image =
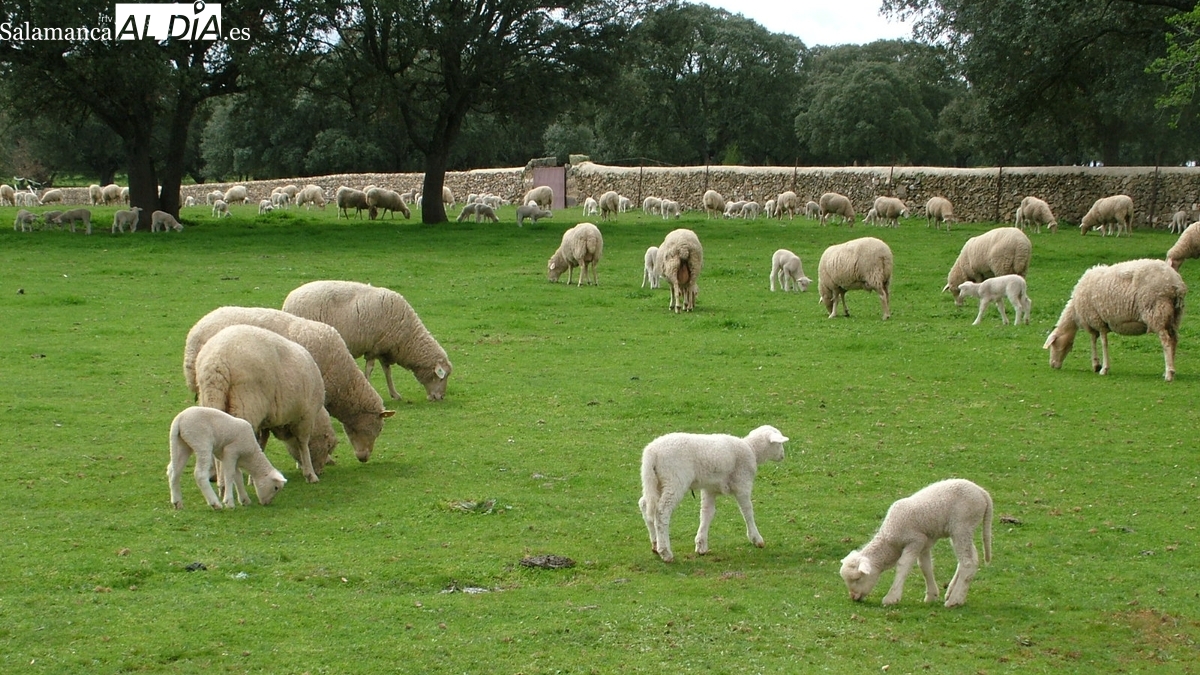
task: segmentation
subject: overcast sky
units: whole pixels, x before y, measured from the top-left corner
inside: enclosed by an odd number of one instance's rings
[[[863,44],[882,39],[911,38],[911,25],[886,18],[879,14],[881,0],[692,0],[724,9],[753,20],[772,32],[796,35],[808,46],[843,44]]]

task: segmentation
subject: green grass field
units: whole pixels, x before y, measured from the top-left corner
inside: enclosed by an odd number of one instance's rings
[[[96,209],[97,234],[0,231],[0,496],[7,506],[0,537],[0,672],[458,673],[1200,672],[1197,428],[1200,363],[1196,312],[1184,318],[1174,383],[1164,382],[1161,348],[1155,336],[1112,338],[1112,374],[1091,373],[1086,335],[1057,372],[1041,347],[1078,277],[1092,264],[1163,255],[1175,236],[1141,229],[1130,238],[1080,237],[1077,229],[1032,236],[1032,326],[1001,326],[995,311],[976,327],[974,299],[960,309],[939,289],[963,242],[989,226],[974,224],[938,232],[913,219],[897,229],[822,227],[812,221],[710,221],[693,213],[672,223],[631,213],[601,227],[606,241],[598,288],[546,283],[546,262],[578,209],[518,230],[508,208],[500,225],[336,220],[330,211],[275,213],[259,219],[248,206],[221,222],[184,210],[184,233],[109,235],[110,209]],[[266,451],[290,482],[271,505],[212,512],[187,475],[183,510],[172,510],[165,477],[168,426],[191,399],[181,372],[184,337],[194,321],[221,304],[279,307],[291,288],[322,277],[359,280],[402,292],[448,352],[455,368],[445,401],[433,404],[406,370],[395,373],[404,400],[391,403],[378,369],[371,381],[395,410],[366,465],[356,462],[344,436],[320,483],[307,485],[277,440]],[[995,499],[994,560],[979,571],[964,608],[926,604],[916,570],[898,607],[881,607],[891,572],[863,603],[851,603],[837,571],[842,556],[869,540],[891,502],[947,476],[970,478]],[[638,510],[640,449],[654,437],[675,430],[743,434],[770,423],[790,437],[784,462],[760,467],[753,498],[766,549],[752,547],[732,498],[720,498],[706,557],[691,553],[700,499],[687,498],[673,517],[675,564],[654,557]],[[866,234],[885,239],[896,255],[891,320],[883,322],[875,295],[852,291],[849,318],[826,319],[816,293],[768,292],[769,257],[777,247],[796,251],[813,279],[824,247]],[[669,314],[667,291],[639,288],[643,253],[677,225],[695,229],[706,249],[696,312]],[[568,556],[578,565],[564,570],[525,569],[518,561],[540,553]],[[954,573],[954,555],[945,541],[933,553],[942,588]],[[1184,279],[1200,290],[1200,261],[1184,264]]]

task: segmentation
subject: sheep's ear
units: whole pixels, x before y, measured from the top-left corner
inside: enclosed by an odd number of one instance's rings
[[[862,575],[867,576],[871,576],[872,572],[872,567],[870,561],[865,558],[861,558],[859,565],[859,570]]]
[[[439,379],[445,379],[447,376],[447,372],[444,367],[440,365],[436,367],[435,373]]]
[[[1050,349],[1057,337],[1057,330],[1051,332],[1043,346],[1043,349]]]
[[[774,432],[769,436],[769,441],[775,443],[783,443],[788,441],[789,439],[785,436],[778,432]]]
[[[950,289],[950,285],[948,284],[946,284],[943,288],[941,292],[948,292]]]
[[[386,409],[380,413],[379,412],[380,417],[384,419],[389,418],[395,415],[395,411]]]

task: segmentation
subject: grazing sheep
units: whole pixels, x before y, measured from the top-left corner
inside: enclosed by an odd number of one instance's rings
[[[549,209],[553,206],[554,191],[550,186],[542,185],[533,188],[527,192],[522,200],[523,205],[531,202],[535,202],[537,206]]]
[[[286,209],[290,205],[291,197],[286,192],[278,191],[271,194],[269,201],[270,205],[276,208]]]
[[[197,204],[195,197],[191,196],[187,196],[184,202],[183,207],[191,207]]]
[[[647,247],[644,257],[644,267],[642,285],[644,289],[648,282],[652,290],[659,288],[659,275],[656,266],[658,247],[654,246]]]
[[[27,192],[17,192],[15,195],[17,205],[33,207],[40,205],[37,195],[31,191]]]
[[[719,217],[723,216],[726,200],[719,192],[710,189],[703,194],[702,203],[706,212],[706,217],[711,218],[715,214]]]
[[[151,232],[158,232],[161,228],[164,232],[170,229],[178,232],[183,230],[183,225],[178,222],[178,220],[169,213],[159,210],[152,212],[151,221]]]
[[[895,501],[888,510],[878,532],[862,549],[853,551],[842,560],[840,573],[847,586],[852,600],[861,601],[876,585],[883,571],[896,567],[893,584],[883,599],[882,605],[894,605],[900,601],[905,580],[914,563],[918,562],[926,583],[925,602],[935,602],[940,594],[934,575],[931,552],[938,539],[950,538],[958,563],[956,571],[947,589],[945,606],[949,608],[964,605],[969,587],[979,567],[978,552],[974,543],[974,531],[982,522],[984,561],[991,562],[993,503],[989,493],[973,482],[963,479],[950,479],[931,484],[912,495]]]
[[[218,199],[213,203],[212,210],[212,217],[231,217],[227,203],[222,199]]]
[[[1057,232],[1057,222],[1048,204],[1039,198],[1031,196],[1025,196],[1016,212],[1016,226],[1023,230],[1033,227],[1036,233],[1040,234],[1041,226],[1046,225],[1051,232]]]
[[[599,214],[599,206],[597,200],[590,196],[585,199],[583,207],[583,215],[586,216]],[[646,203],[648,203],[652,198],[647,198]]]
[[[675,312],[693,310],[698,292],[697,279],[703,268],[703,249],[695,232],[689,229],[681,228],[668,233],[658,248],[655,267],[661,277],[667,279],[671,285],[671,295],[669,309]]]
[[[603,239],[599,229],[594,224],[585,222],[567,230],[563,235],[561,243],[548,262],[548,280],[553,283],[558,281],[564,269],[568,271],[568,286],[571,282],[574,268],[581,267],[581,274],[577,286],[582,286],[590,271],[590,284],[598,285],[596,266],[603,255]]]
[[[1015,274],[1008,274],[987,279],[979,283],[965,280],[959,287],[961,297],[975,297],[980,299],[979,313],[972,325],[979,325],[989,306],[995,303],[1001,315],[1003,324],[1007,325],[1008,321],[1004,308],[1004,300],[1006,296],[1015,310],[1014,324],[1021,324],[1024,315],[1024,323],[1028,325],[1030,318],[1031,302],[1027,294],[1027,285],[1024,278]]]
[[[258,207],[258,215],[262,215],[269,212],[274,210],[274,205],[270,199],[264,199],[260,201]]]
[[[643,212],[648,215],[652,213],[660,213],[663,200],[657,197],[649,196],[644,199],[642,204]],[[587,215],[586,208],[585,209],[585,215]]]
[[[669,219],[673,217],[677,219],[681,216],[681,205],[676,201],[668,199],[662,199],[660,207],[663,219]]]
[[[58,229],[62,230],[62,223],[61,219],[63,212],[55,210],[47,211],[40,214],[43,221],[46,227],[53,225]]]
[[[498,210],[505,202],[501,197],[494,195],[486,195],[480,200],[485,204],[494,210]]]
[[[15,196],[16,192],[13,187],[5,184],[0,184],[0,205],[8,204],[13,206],[17,205]]]
[[[298,463],[307,482],[316,482],[336,442],[328,413],[324,407],[324,386],[318,366],[305,348],[269,330],[249,325],[233,325],[222,329],[208,339],[196,355],[195,366],[200,405],[219,409],[249,422],[255,428],[260,446],[265,446],[268,432],[272,432],[287,444],[289,452]]]
[[[893,270],[893,254],[885,242],[873,237],[864,237],[828,247],[821,256],[818,267],[818,281],[820,300],[832,319],[836,314],[836,304],[840,298],[844,315],[849,316],[844,294],[849,290],[863,289],[878,292],[881,301],[883,320],[890,318],[890,288]]]
[[[821,195],[819,199],[820,216],[821,224],[826,225],[830,217],[835,215],[841,218],[853,228],[855,217],[855,212],[852,204],[848,198],[838,193],[830,192]]]
[[[309,185],[298,192],[294,200],[297,207],[314,204],[324,211],[326,205],[326,200],[322,187],[315,185]]]
[[[1173,269],[1179,270],[1184,260],[1200,257],[1200,221],[1188,226],[1181,234],[1176,242],[1167,253],[1167,260]]]
[[[119,201],[124,204],[130,204],[130,188],[126,186],[121,188],[119,196]]]
[[[219,190],[213,190],[206,195],[206,203],[210,205],[215,204],[216,201],[224,201],[224,192]]]
[[[1169,232],[1176,233],[1182,233],[1188,224],[1189,218],[1188,212],[1184,210],[1179,210],[1174,213],[1168,227]]]
[[[224,194],[223,199],[228,205],[239,204],[245,204],[249,198],[247,188],[240,185],[236,185],[229,188]]]
[[[633,207],[632,200],[627,197],[623,196],[619,196],[618,201],[618,213],[624,213],[630,210]]]
[[[775,218],[777,213],[776,203],[776,199],[769,199],[764,203],[763,210],[765,217],[770,218]]]
[[[614,191],[607,191],[600,196],[599,201],[601,220],[607,220],[611,217],[615,219],[616,215],[619,211],[619,203],[620,197],[618,193]]]
[[[744,201],[727,201],[723,216],[726,218],[742,217],[742,209],[746,202]]]
[[[953,207],[952,203],[946,198],[939,196],[935,196],[928,200],[925,207],[927,224],[927,228],[932,224],[939,230],[943,222],[946,226],[946,230],[949,231],[951,222],[954,220]]]
[[[963,246],[947,277],[947,285],[941,290],[951,292],[957,306],[963,305],[958,286],[965,281],[980,282],[991,277],[1009,274],[1026,275],[1030,262],[1032,245],[1026,234],[1014,227],[999,227],[969,239]]]
[[[1163,348],[1165,364],[1164,380],[1171,381],[1175,376],[1174,358],[1187,288],[1179,273],[1162,260],[1140,259],[1110,265],[1097,265],[1086,271],[1077,283],[1056,325],[1042,348],[1050,350],[1050,366],[1058,370],[1072,347],[1078,330],[1082,328],[1091,335],[1092,368],[1103,376],[1109,372],[1108,332],[1124,335],[1137,335],[1153,332],[1158,334]],[[1102,361],[1096,357],[1096,342],[1099,336],[1102,347]]]
[[[349,219],[348,208],[356,208],[356,217],[361,218],[361,211],[370,209],[365,192],[344,186],[340,186],[335,193],[335,202],[339,210],[338,217],[344,214],[347,219]]]
[[[49,189],[43,193],[39,200],[40,204],[59,203],[63,203],[64,199],[64,195],[61,189]]]
[[[442,200],[443,206],[447,209],[451,209],[455,203],[455,196],[449,187],[443,186],[442,191]]]
[[[786,249],[779,249],[773,254],[771,268],[770,289],[773,293],[776,289],[776,280],[784,292],[795,288],[802,292],[806,291],[811,281],[803,272],[801,260],[797,255]]]
[[[225,327],[238,324],[252,325],[274,332],[304,347],[312,356],[320,371],[324,387],[324,404],[330,415],[341,421],[358,460],[365,463],[371,456],[375,442],[382,430],[385,419],[393,415],[395,411],[385,409],[382,399],[359,368],[340,335],[334,327],[280,310],[265,308],[226,306],[211,311],[194,324],[186,337],[183,364],[185,381],[190,391],[198,392],[195,361],[199,351],[210,338]]]
[[[172,421],[169,437],[170,457],[167,473],[172,505],[176,509],[182,509],[182,474],[191,455],[195,455],[194,477],[198,487],[212,509],[222,509],[222,504],[210,485],[215,459],[223,474],[224,506],[230,508],[236,507],[235,494],[242,505],[249,505],[249,500],[240,472],[249,473],[260,503],[267,506],[287,482],[285,477],[273,467],[258,443],[253,426],[249,422],[214,408],[195,406],[181,411]]]
[[[695,552],[702,555],[708,552],[708,531],[715,513],[715,499],[718,494],[732,494],[737,501],[746,525],[747,538],[760,549],[765,543],[755,524],[751,496],[755,476],[759,465],[767,461],[781,461],[784,456],[783,443],[789,441],[776,427],[765,425],[752,431],[744,438],[723,434],[670,433],[651,441],[643,450],[641,468],[643,493],[638,503],[650,536],[653,551],[665,562],[672,562],[674,558],[670,543],[670,521],[674,510],[690,490],[701,489],[700,525],[695,540]]]
[[[791,191],[785,191],[777,196],[775,202],[775,214],[780,220],[785,212],[789,215],[789,220],[794,219],[795,214],[801,211],[802,207],[802,202],[795,192]]]
[[[104,205],[110,205],[121,201],[122,187],[116,184],[110,184],[102,187],[102,198]]]
[[[517,223],[519,227],[523,227],[523,221],[528,218],[535,223],[541,218],[549,218],[554,214],[549,210],[544,210],[535,205],[531,206],[526,204],[518,207],[516,211]]]
[[[808,201],[805,206],[805,216],[815,220],[821,218],[821,212],[820,205],[815,201]]]
[[[396,211],[403,214],[404,218],[409,219],[411,216],[411,212],[405,203],[403,197],[398,193],[390,189],[374,187],[366,191],[366,200],[370,208],[369,215],[371,219],[375,219],[378,210],[390,211],[393,219]]]
[[[898,218],[907,218],[910,214],[908,209],[902,200],[894,197],[880,196],[875,199],[873,207],[877,217],[886,221],[892,227],[898,227]]]
[[[30,232],[33,228],[33,224],[37,221],[40,216],[25,209],[20,209],[17,213],[14,222],[14,231]]]
[[[1132,198],[1126,195],[1114,195],[1097,199],[1082,219],[1080,224],[1081,236],[1094,229],[1101,229],[1105,236],[1115,231],[1116,236],[1120,236],[1122,230],[1130,236],[1134,212],[1134,207]]]
[[[485,219],[494,223],[499,221],[493,208],[482,202],[478,201],[473,203],[469,203],[465,205],[456,221],[461,223],[470,216],[474,216],[474,222],[478,223]]]
[[[97,184],[92,184],[88,186],[89,203],[94,206],[103,203],[103,190],[101,186]]]
[[[141,207],[132,207],[131,209],[125,210],[119,210],[114,213],[114,217],[111,229],[111,233],[124,232],[125,225],[128,225],[131,233],[136,231],[137,225],[140,217]]]
[[[452,368],[445,351],[429,332],[404,297],[391,290],[350,281],[325,280],[307,283],[290,292],[283,304],[284,311],[333,326],[341,335],[352,356],[366,358],[365,374],[369,377],[376,358],[382,364],[390,395],[394,399],[401,399],[392,382],[391,365],[396,364],[411,371],[426,390],[429,401],[442,401]]]
[[[741,213],[741,217],[747,219],[756,219],[759,217],[761,210],[761,206],[755,201],[748,201],[742,206]]]
[[[86,228],[86,233],[90,235],[92,233],[91,214],[90,210],[82,208],[65,211],[58,218],[60,224],[68,226],[71,232],[75,232],[75,222],[82,222]]]
[[[868,211],[864,217],[864,224],[878,225],[879,218],[877,210],[873,207],[868,210]]]

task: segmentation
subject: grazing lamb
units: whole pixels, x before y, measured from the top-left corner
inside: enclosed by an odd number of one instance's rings
[[[741,207],[741,217],[745,219],[757,219],[759,216],[761,211],[761,207],[756,201],[748,201]]]
[[[195,197],[191,196],[187,196],[184,202],[183,207],[191,207],[197,204]]]
[[[881,301],[883,320],[890,318],[890,288],[893,270],[893,254],[885,242],[873,237],[864,237],[828,247],[822,254],[818,267],[818,281],[820,300],[832,319],[836,314],[836,304],[840,298],[844,315],[849,316],[844,294],[849,290],[863,289],[878,292]]]
[[[946,198],[939,196],[935,196],[928,200],[925,207],[927,226],[928,227],[932,224],[935,228],[940,229],[942,223],[946,224],[946,230],[949,231],[951,222],[954,220],[953,207],[952,203]]]
[[[770,218],[775,218],[777,214],[776,199],[769,199],[764,203],[763,210],[765,217]]]
[[[114,213],[114,217],[111,229],[111,233],[124,232],[125,225],[128,225],[131,233],[136,231],[137,226],[142,208],[133,206],[130,210],[119,210]]]
[[[218,199],[213,203],[212,210],[212,216],[217,218],[224,217],[231,217],[227,203],[222,199]]]
[[[214,310],[196,322],[189,332],[185,342],[183,366],[186,384],[191,392],[198,392],[195,365],[197,355],[206,342],[219,331],[231,325],[251,325],[271,331],[297,343],[308,351],[318,366],[324,386],[324,404],[330,415],[341,421],[358,460],[365,463],[371,456],[375,442],[382,430],[384,420],[395,413],[385,409],[382,399],[359,369],[337,330],[331,326],[276,309],[226,306]]]
[[[25,209],[20,209],[17,213],[14,222],[14,231],[30,232],[33,228],[33,224],[37,221],[40,216]]]
[[[217,201],[224,201],[224,192],[219,190],[214,190],[206,195],[206,203],[210,205],[214,204]]]
[[[528,204],[531,202],[535,202],[537,206],[548,209],[553,206],[554,192],[550,186],[542,185],[533,188],[527,192],[522,200],[522,204]]]
[[[815,220],[820,218],[821,214],[820,205],[815,201],[808,201],[805,206],[805,216]]]
[[[393,219],[395,212],[399,212],[408,220],[411,216],[411,212],[400,194],[390,189],[375,187],[366,191],[366,200],[370,208],[369,215],[373,221],[379,210],[390,212]]]
[[[247,189],[243,186],[239,185],[235,185],[230,188],[224,193],[223,199],[228,205],[239,204],[245,204],[249,198]]]
[[[182,474],[191,455],[196,455],[194,475],[198,487],[212,509],[222,509],[222,504],[210,485],[215,459],[223,473],[224,507],[236,507],[234,492],[242,505],[249,505],[249,500],[240,472],[249,473],[260,503],[267,506],[287,482],[285,477],[273,467],[258,443],[254,428],[249,422],[214,408],[195,406],[184,409],[173,419],[169,435],[170,457],[167,473],[172,505],[176,509],[182,509]]]
[[[788,291],[795,288],[802,292],[806,291],[811,281],[803,272],[801,260],[797,255],[786,249],[779,249],[773,254],[770,281],[770,291],[775,292],[777,279],[783,291]]]
[[[649,196],[644,199],[642,205],[644,213],[648,215],[654,213],[660,213],[663,200],[657,197]],[[585,215],[588,215],[587,211],[585,205]]]
[[[6,184],[0,184],[0,205],[6,205],[17,206],[15,195],[16,195],[16,191],[13,187]]]
[[[947,284],[942,290],[951,292],[958,306],[963,305],[958,286],[965,281],[980,282],[990,277],[1008,274],[1026,275],[1030,263],[1032,246],[1030,240],[1020,229],[1013,227],[999,227],[969,239],[962,248],[947,277]]]
[[[110,205],[121,201],[122,187],[113,183],[102,187],[102,198],[104,205]]]
[[[888,510],[878,532],[862,549],[853,551],[842,560],[840,573],[847,586],[852,600],[861,601],[876,585],[883,571],[896,567],[893,584],[883,599],[882,605],[894,605],[900,601],[905,580],[914,563],[919,563],[926,583],[925,602],[933,602],[939,599],[939,589],[934,576],[931,551],[938,539],[950,538],[958,563],[956,571],[947,589],[945,606],[949,608],[964,605],[969,587],[979,567],[978,552],[974,543],[974,531],[982,522],[984,561],[991,562],[993,502],[989,492],[972,482],[964,479],[950,479],[931,484],[908,497],[897,500]]]
[[[1004,300],[1006,296],[1015,310],[1014,324],[1021,324],[1023,315],[1025,324],[1029,324],[1030,316],[1031,302],[1027,294],[1027,284],[1024,278],[1015,274],[1008,274],[987,279],[979,283],[965,280],[959,287],[961,297],[976,297],[980,299],[979,313],[972,325],[979,325],[989,306],[995,303],[1002,318],[1002,323],[1007,326],[1008,322],[1004,307]]]
[[[442,200],[443,206],[447,209],[451,209],[456,202],[455,197],[452,191],[449,187],[443,186],[442,191]]]
[[[1187,288],[1179,273],[1162,260],[1140,259],[1110,265],[1097,265],[1086,271],[1077,283],[1056,325],[1042,348],[1050,350],[1050,366],[1058,370],[1072,348],[1078,330],[1082,328],[1091,335],[1092,368],[1102,376],[1109,372],[1108,334],[1137,335],[1152,332],[1157,333],[1163,348],[1165,364],[1164,380],[1171,381],[1175,376],[1174,358]],[[1099,336],[1102,347],[1102,361],[1097,358],[1096,342]]]
[[[58,203],[63,203],[64,195],[61,189],[49,189],[43,193],[39,200],[41,204]]]
[[[90,205],[100,205],[103,201],[103,190],[101,186],[97,184],[93,184],[88,187],[89,201]]]
[[[567,230],[562,237],[561,243],[548,262],[548,280],[553,283],[558,281],[564,269],[568,271],[568,286],[571,282],[574,268],[581,267],[581,274],[577,286],[582,286],[590,271],[590,284],[598,285],[596,266],[603,255],[603,239],[599,229],[594,224],[585,222]]]
[[[876,198],[873,204],[873,208],[877,217],[886,221],[892,227],[898,227],[898,218],[907,218],[910,214],[908,209],[902,200],[894,197],[881,196]]]
[[[681,205],[676,201],[668,199],[662,199],[660,209],[664,221],[673,217],[677,219],[681,216]]]
[[[1169,232],[1176,233],[1182,233],[1185,228],[1187,227],[1189,219],[1188,211],[1180,210],[1174,213],[1168,228]]]
[[[308,482],[319,482],[319,475],[337,442],[324,403],[324,386],[318,366],[305,348],[271,331],[251,325],[233,325],[222,329],[208,339],[196,355],[195,366],[200,405],[219,409],[249,422],[255,428],[260,446],[265,446],[269,431],[284,441]]]
[[[657,253],[655,267],[661,277],[669,281],[671,285],[671,295],[669,309],[677,313],[681,310],[693,311],[698,290],[697,279],[703,268],[703,249],[695,232],[689,229],[679,228],[667,234]]]
[[[61,218],[63,212],[55,210],[42,212],[41,216],[47,228],[52,225],[61,230],[62,228],[62,223]]]
[[[855,220],[855,212],[852,204],[848,198],[838,193],[829,192],[821,195],[819,202],[821,225],[827,225],[830,216],[838,216],[848,223],[852,228]]]
[[[127,186],[121,188],[119,196],[119,201],[124,204],[130,204],[130,190]]]
[[[397,364],[411,371],[424,388],[430,401],[442,401],[452,368],[445,351],[429,332],[404,297],[391,290],[350,281],[325,280],[307,283],[290,292],[283,304],[284,311],[333,326],[341,335],[352,356],[366,358],[365,372],[368,378],[377,358],[382,364],[390,395],[394,399],[401,399],[392,382],[391,365]]]
[[[620,197],[618,193],[614,191],[607,191],[600,196],[599,201],[601,220],[608,220],[610,217],[615,219],[616,215],[619,211]]]
[[[674,510],[690,490],[701,489],[700,525],[695,540],[695,553],[702,555],[708,552],[708,531],[715,513],[715,499],[718,494],[732,494],[737,501],[745,522],[747,537],[756,547],[763,548],[765,543],[755,524],[751,496],[754,479],[759,465],[767,461],[781,461],[784,456],[783,443],[789,441],[776,427],[765,425],[752,431],[744,438],[723,434],[670,433],[651,441],[643,450],[641,468],[643,493],[638,503],[651,539],[652,549],[665,562],[672,562],[674,558],[670,543],[670,521]]]
[[[270,199],[264,199],[260,201],[258,207],[258,215],[262,215],[270,212],[274,210],[274,205]]]
[[[176,220],[171,214],[160,210],[152,211],[151,222],[151,232],[173,230],[178,232],[183,230],[183,225]]]
[[[553,213],[549,210],[544,210],[537,206],[531,206],[526,204],[521,206],[516,209],[516,214],[518,227],[522,227],[524,219],[529,219],[535,223],[540,219],[552,217]]]
[[[1033,227],[1036,233],[1040,234],[1041,226],[1046,225],[1051,232],[1057,232],[1057,222],[1048,204],[1039,198],[1031,196],[1025,196],[1016,212],[1016,226],[1023,230]]]
[[[744,201],[727,201],[724,212],[724,217],[727,218],[742,217],[742,210],[746,202]]]
[[[1166,257],[1173,269],[1179,270],[1184,260],[1200,257],[1200,221],[1188,226],[1181,234],[1177,241],[1169,250]]]
[[[1080,224],[1081,236],[1094,229],[1100,229],[1105,236],[1115,231],[1116,236],[1120,236],[1122,230],[1130,236],[1134,212],[1134,207],[1132,198],[1126,195],[1114,195],[1097,199],[1082,219]]]
[[[632,200],[627,197],[623,196],[619,196],[618,201],[618,213],[624,213],[628,211],[633,207]]]
[[[585,199],[583,207],[583,215],[586,216],[599,214],[599,206],[597,200],[590,196]],[[645,203],[648,203],[653,198],[647,198]],[[656,198],[654,201],[658,201]]]
[[[722,217],[725,207],[725,199],[719,192],[710,189],[703,194],[702,203],[706,212],[706,217],[711,218],[715,214],[718,218]]]
[[[795,214],[802,210],[802,202],[794,191],[785,191],[777,196],[775,202],[775,217],[781,219],[784,213],[788,214],[789,220],[794,219]]]
[[[342,186],[337,189],[335,196],[335,202],[339,210],[338,216],[339,218],[344,214],[347,219],[349,219],[348,208],[356,208],[356,217],[361,219],[361,212],[370,209],[365,192],[357,189]]]
[[[322,187],[315,185],[308,185],[297,193],[294,200],[297,207],[313,204],[324,210],[327,202]]]
[[[657,268],[655,267],[657,258],[658,247],[654,246],[648,247],[644,256],[644,267],[642,285],[644,289],[648,282],[652,290],[659,288],[659,276]]]
[[[90,235],[92,233],[91,214],[90,210],[82,208],[65,211],[58,218],[60,224],[68,226],[71,233],[75,232],[75,222],[81,222],[85,225],[86,233]]]

